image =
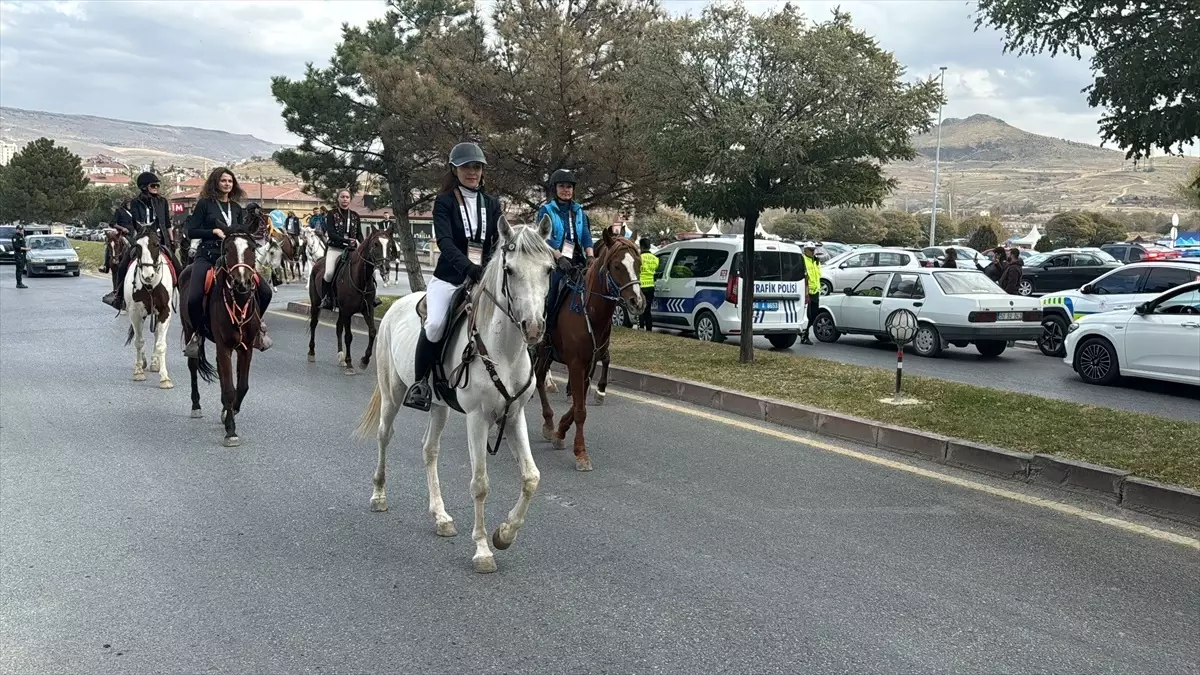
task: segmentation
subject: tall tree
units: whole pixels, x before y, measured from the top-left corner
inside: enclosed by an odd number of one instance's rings
[[[48,138],[43,137],[29,143],[12,157],[0,173],[0,222],[21,221],[35,223],[63,222],[80,213],[87,205],[82,195],[89,183],[82,169],[81,158]]]
[[[626,75],[648,24],[659,16],[656,0],[498,0],[493,9],[489,58],[482,64],[447,50],[439,75],[457,86],[462,96],[487,123],[486,148],[494,157],[490,183],[533,211],[546,199],[549,175],[560,167],[575,170],[579,179],[576,198],[585,208],[653,207],[660,178],[638,140],[632,119],[631,95]]]
[[[1087,245],[1096,235],[1096,226],[1088,216],[1078,212],[1066,212],[1057,214],[1048,220],[1044,228],[1045,237],[1051,240],[1058,247]]]
[[[1200,209],[1200,163],[1192,166],[1188,172],[1185,180],[1178,183],[1174,186],[1174,191],[1177,197],[1184,201],[1188,208],[1196,209]]]
[[[859,208],[836,208],[827,211],[826,214],[831,224],[831,238],[840,242],[852,244],[878,244],[887,236],[887,228],[884,220],[878,212]]]
[[[1100,121],[1102,138],[1126,149],[1126,157],[1137,159],[1148,156],[1154,147],[1182,155],[1184,143],[1200,138],[1200,33],[1200,4],[1192,0],[1161,0],[1157,2],[1132,2],[1128,0],[979,0],[976,27],[988,25],[1006,33],[1005,51],[1031,55],[1047,51],[1053,56],[1064,53],[1079,59],[1084,51],[1093,51],[1090,64],[1096,80],[1085,89],[1090,106],[1104,109]]]
[[[447,153],[455,141],[465,140],[463,112],[467,107],[450,88],[428,73],[437,73],[432,52],[425,48],[431,43],[453,44],[466,58],[482,51],[482,29],[468,0],[389,0],[385,15],[361,28],[342,25],[342,40],[326,68],[307,67],[304,79],[294,81],[282,76],[272,78],[272,94],[283,106],[282,114],[288,130],[302,139],[298,147],[276,153],[276,161],[312,186],[316,194],[326,194],[340,187],[354,187],[363,174],[377,176],[388,186],[379,202],[390,205],[399,224],[400,248],[408,272],[410,288],[423,291],[425,285],[408,219],[410,210],[431,198],[440,173],[445,172]]]
[[[787,212],[775,219],[770,225],[770,232],[782,238],[800,241],[811,240],[822,240],[829,237],[832,231],[832,225],[829,218],[821,212],[812,211],[803,213]]]
[[[922,231],[921,225],[917,218],[910,214],[902,211],[888,210],[878,214],[885,228],[885,232],[879,243],[888,246],[914,246],[918,244]]]
[[[835,205],[877,205],[896,183],[883,174],[882,164],[915,156],[910,135],[931,128],[930,115],[941,95],[934,79],[905,84],[901,65],[868,36],[852,27],[849,15],[837,10],[829,21],[812,25],[791,5],[765,15],[752,15],[741,4],[708,6],[700,17],[651,24],[633,69],[638,94],[635,105],[644,142],[659,169],[681,176],[665,192],[666,200],[696,215],[743,222],[744,259],[753,260],[755,231],[761,213],[769,207],[803,211]],[[742,274],[742,335],[753,334],[754,265],[745,265]],[[753,361],[752,340],[742,340],[740,361]]]
[[[694,231],[695,227],[692,221],[683,213],[679,211],[665,208],[657,208],[645,214],[639,214],[634,218],[631,226],[636,232],[639,237],[647,237],[656,240],[660,237],[671,237],[678,233]]]
[[[964,235],[968,237],[967,245],[978,251],[984,251],[995,247],[1006,238],[1001,221],[997,218],[989,216],[969,216],[958,223],[958,229]]]

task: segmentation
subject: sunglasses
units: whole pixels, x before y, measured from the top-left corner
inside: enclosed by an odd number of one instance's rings
[[[158,189],[161,185],[158,183],[152,183],[148,185],[148,187],[154,189]]]

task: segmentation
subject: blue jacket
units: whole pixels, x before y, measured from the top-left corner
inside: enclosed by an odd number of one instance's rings
[[[547,244],[556,251],[561,251],[563,247],[566,226],[569,221],[569,215],[567,211],[559,206],[555,200],[541,206],[536,215],[535,222],[539,221],[544,213],[550,216],[553,226]],[[575,212],[575,236],[576,248],[581,251],[584,249],[593,247],[593,241],[590,231],[590,224],[580,205],[576,202],[572,201],[569,208]]]

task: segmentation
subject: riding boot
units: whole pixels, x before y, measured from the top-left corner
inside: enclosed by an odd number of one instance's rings
[[[104,297],[103,301],[119,311],[124,309],[123,302],[123,294],[125,277],[128,270],[128,262],[127,257],[122,257],[117,270],[117,285],[115,289]]]
[[[333,297],[333,282],[327,282],[323,280],[322,283],[323,292],[322,309],[327,310],[334,310]]]
[[[415,380],[407,389],[403,403],[404,406],[426,412],[430,410],[432,403],[432,389],[429,382],[429,375],[436,357],[436,351],[439,343],[433,343],[428,340],[423,328],[418,339],[415,356]]]

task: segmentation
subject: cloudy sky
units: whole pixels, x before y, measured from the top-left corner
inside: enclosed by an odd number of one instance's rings
[[[271,75],[301,76],[307,61],[326,64],[340,35],[341,22],[360,24],[383,13],[383,0],[329,0],[121,1],[70,2],[0,0],[0,104],[21,108],[225,130],[289,145],[297,140],[286,132],[269,89]],[[1068,58],[1004,56],[1000,36],[990,30],[973,31],[974,3],[963,0],[800,0],[795,3],[812,18],[823,18],[838,4],[851,13],[856,25],[873,35],[905,65],[911,78],[936,73],[939,66],[946,66],[947,118],[986,112],[1031,132],[1098,144],[1097,111],[1089,109],[1080,90],[1092,81],[1087,64]],[[698,12],[703,2],[668,0],[663,4],[673,13]],[[781,3],[753,0],[746,5],[759,12]]]

